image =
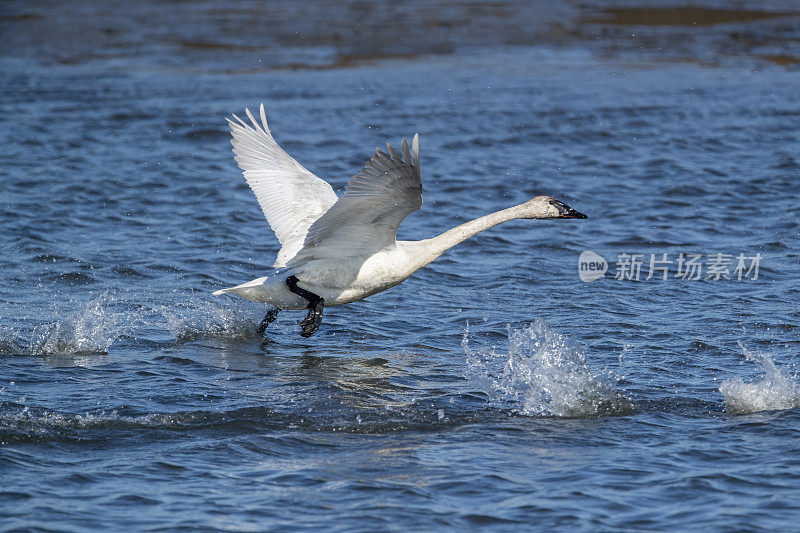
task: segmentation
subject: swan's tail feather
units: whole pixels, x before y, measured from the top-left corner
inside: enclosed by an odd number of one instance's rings
[[[265,281],[269,279],[268,277],[262,277],[234,287],[230,287],[218,290],[213,292],[212,295],[219,295],[228,293],[232,293],[254,301],[264,301],[262,298]]]

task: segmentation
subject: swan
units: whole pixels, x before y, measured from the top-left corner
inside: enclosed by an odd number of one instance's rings
[[[246,108],[251,125],[233,114],[234,121],[226,118],[231,129],[235,158],[281,246],[271,274],[236,286],[215,291],[214,295],[229,293],[272,306],[258,328],[259,336],[276,317],[279,310],[309,310],[301,324],[301,336],[308,337],[315,333],[321,324],[324,307],[342,305],[357,301],[395,286],[457,244],[495,225],[515,219],[586,219],[586,215],[549,196],[538,196],[524,203],[486,215],[451,229],[435,237],[418,241],[396,241],[396,233],[400,222],[423,205],[418,133],[414,135],[411,148],[403,138],[399,154],[389,143],[385,153],[379,149],[348,184],[341,198],[337,197],[330,185],[304,168],[278,145],[270,133],[263,104],[260,108],[260,124]]]

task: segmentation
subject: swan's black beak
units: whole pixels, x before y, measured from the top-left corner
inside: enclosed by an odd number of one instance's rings
[[[571,208],[567,212],[561,214],[560,218],[573,219],[587,219],[588,215],[579,212]]]
[[[585,214],[581,213],[561,202],[556,200],[551,203],[556,206],[559,212],[559,218],[572,219],[586,219],[589,217]]]

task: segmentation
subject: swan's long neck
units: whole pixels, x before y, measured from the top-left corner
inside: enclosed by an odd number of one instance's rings
[[[501,223],[523,217],[523,206],[519,205],[486,215],[453,228],[435,237],[429,239],[406,243],[414,257],[414,270],[421,268],[433,261],[447,250],[481,232]]]

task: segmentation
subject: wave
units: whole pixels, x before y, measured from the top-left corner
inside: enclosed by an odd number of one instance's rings
[[[510,402],[516,412],[524,415],[566,418],[579,418],[631,414],[635,409],[634,404],[615,389],[619,379],[609,372],[595,373],[590,370],[583,355],[567,338],[546,326],[541,320],[537,319],[534,323],[521,329],[508,328],[508,352],[482,348],[472,349],[468,344],[468,327],[461,342],[467,357],[468,379],[484,391],[494,401]]]
[[[96,410],[79,413],[44,408],[26,404],[27,399],[23,396],[14,401],[0,402],[0,442],[17,443],[54,441],[82,441],[105,440],[139,434],[144,430],[174,431],[201,430],[262,433],[266,430],[299,430],[303,431],[370,434],[404,431],[436,431],[449,427],[479,423],[488,419],[508,416],[503,410],[480,409],[476,411],[457,408],[446,402],[434,399],[397,405],[368,408],[343,405],[340,400],[306,404],[302,407],[252,405],[231,409],[141,413],[132,413],[130,407],[122,406],[118,409]]]
[[[747,350],[740,341],[739,346],[747,361],[755,362],[760,365],[764,373],[763,377],[754,381],[746,383],[738,376],[724,381],[719,388],[725,399],[725,411],[731,414],[746,414],[768,410],[779,410],[788,409],[800,406],[800,387],[798,383],[797,375],[792,373],[787,367],[776,365],[771,356]]]
[[[18,403],[12,403],[0,415],[0,441],[20,443],[40,442],[53,440],[76,441],[89,441],[97,439],[105,439],[128,430],[139,431],[148,429],[177,430],[192,428],[214,427],[223,424],[234,424],[238,421],[234,417],[226,420],[225,413],[220,414],[202,411],[193,411],[169,413],[154,413],[130,415],[122,414],[117,410],[80,413],[69,413],[33,407]],[[16,412],[10,411],[15,407],[22,408]],[[267,415],[270,410],[263,408]]]

